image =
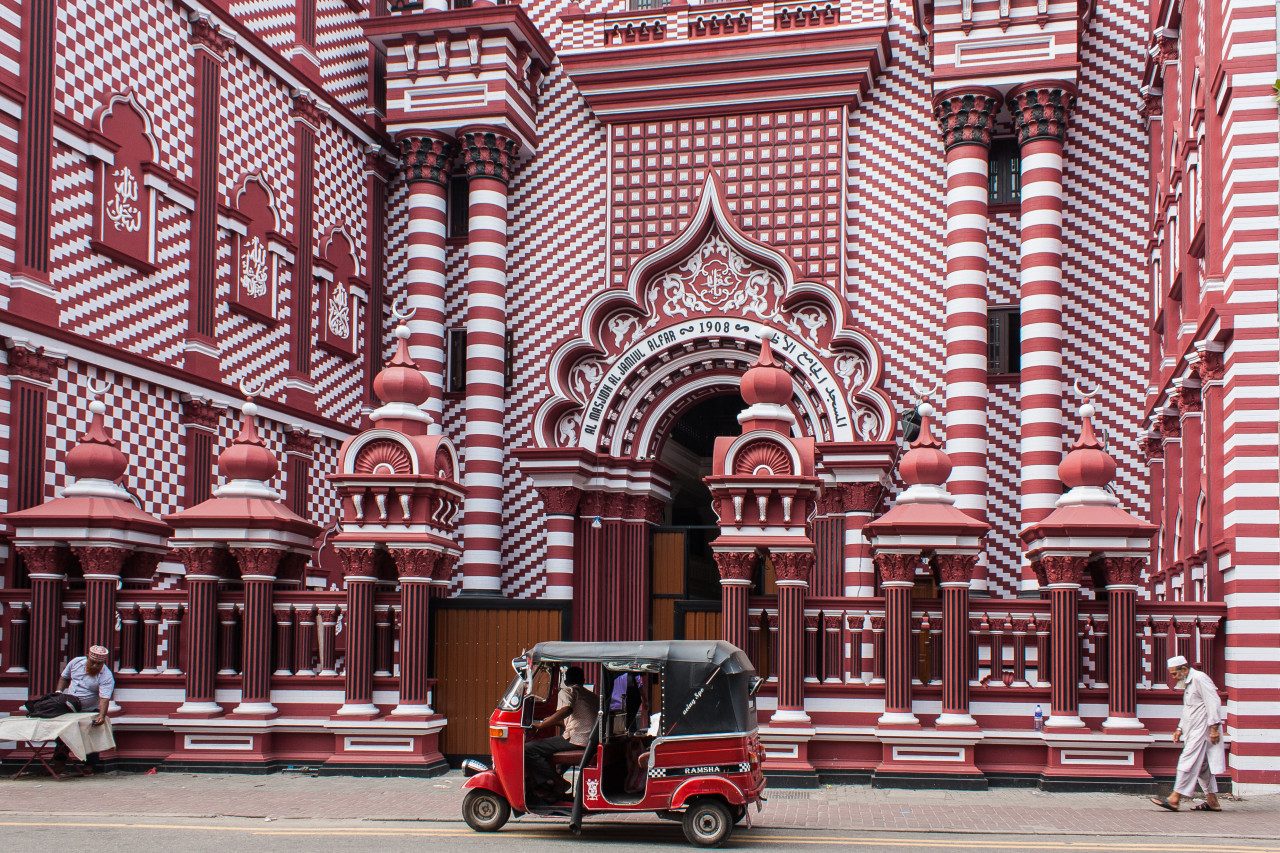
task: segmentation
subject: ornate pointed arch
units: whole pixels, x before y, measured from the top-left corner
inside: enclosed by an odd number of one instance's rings
[[[745,234],[728,208],[721,178],[709,170],[697,207],[686,228],[671,242],[641,259],[630,271],[625,287],[600,292],[584,308],[578,335],[553,353],[550,368],[551,395],[535,414],[535,439],[542,447],[581,447],[621,457],[653,453],[656,426],[678,401],[668,400],[671,384],[725,374],[740,376],[758,351],[761,332],[767,328],[778,334],[777,352],[798,381],[792,407],[810,435],[821,441],[886,441],[894,431],[894,414],[887,395],[879,388],[883,362],[879,348],[865,332],[850,324],[844,301],[826,283],[802,279],[789,256]]]

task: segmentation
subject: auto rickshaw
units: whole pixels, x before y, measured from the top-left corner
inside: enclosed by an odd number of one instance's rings
[[[490,718],[491,770],[474,761],[469,770],[462,816],[475,831],[498,831],[513,813],[565,816],[576,835],[586,814],[654,811],[660,817],[681,822],[688,842],[708,848],[722,844],[754,805],[759,810],[765,785],[754,695],[761,682],[745,653],[724,641],[658,641],[625,643],[550,642],[538,644],[511,662],[517,674]],[[588,686],[601,701],[586,748],[555,753],[551,761],[557,772],[574,771],[570,798],[546,804],[526,795],[525,743],[537,737],[533,722],[554,712],[562,665],[576,664],[586,669]],[[627,680],[624,707],[610,707],[621,688],[615,691],[617,679]],[[645,724],[646,707],[661,710]]]

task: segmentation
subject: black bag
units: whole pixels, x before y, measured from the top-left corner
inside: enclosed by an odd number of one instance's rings
[[[39,718],[54,718],[69,713],[79,713],[81,709],[76,698],[67,694],[54,692],[45,695],[27,703],[27,716]]]

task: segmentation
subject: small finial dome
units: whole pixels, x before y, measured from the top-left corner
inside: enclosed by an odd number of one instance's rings
[[[761,336],[762,343],[760,356],[744,374],[740,388],[743,399],[750,406],[761,404],[771,404],[783,407],[790,402],[794,390],[793,381],[789,373],[774,360],[770,344],[774,337],[772,330],[765,330]]]
[[[904,483],[909,486],[920,484],[942,487],[950,475],[953,466],[940,441],[932,434],[932,419],[936,414],[936,408],[925,400],[916,407],[921,419],[920,432],[902,458],[899,467]]]
[[[228,480],[249,480],[267,482],[274,478],[279,470],[278,460],[257,432],[256,423],[258,408],[253,402],[247,401],[242,408],[242,424],[238,434],[231,444],[218,457],[218,471]]]
[[[396,350],[392,358],[374,380],[374,391],[385,404],[406,404],[413,407],[417,407],[427,400],[430,394],[430,384],[428,378],[417,366],[409,352],[408,345],[410,331],[406,325],[400,324],[394,329],[394,336],[397,340]]]
[[[76,480],[95,479],[116,482],[123,476],[128,465],[128,460],[118,444],[107,431],[105,425],[106,405],[100,400],[92,400],[88,406],[91,415],[90,424],[76,445],[69,450],[66,459],[66,472]]]
[[[1061,481],[1070,488],[1085,486],[1100,488],[1106,488],[1114,477],[1117,467],[1115,460],[1102,448],[1096,438],[1091,419],[1095,412],[1095,407],[1089,403],[1084,403],[1079,409],[1082,420],[1081,434],[1059,466],[1058,471]]]

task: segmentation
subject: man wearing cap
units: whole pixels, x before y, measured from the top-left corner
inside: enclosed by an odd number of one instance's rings
[[[115,688],[114,676],[106,665],[109,658],[109,649],[99,645],[92,645],[87,655],[74,658],[63,668],[56,692],[75,699],[83,713],[97,709],[97,715],[92,724],[98,727],[105,722],[110,701]],[[59,740],[54,750],[55,767],[64,763],[70,751],[64,742]],[[97,752],[88,756],[88,764],[92,766],[97,764]]]
[[[1181,798],[1193,796],[1198,781],[1206,796],[1205,802],[1192,808],[1196,811],[1222,811],[1217,795],[1217,775],[1225,772],[1225,750],[1221,735],[1222,719],[1221,704],[1217,688],[1205,673],[1190,668],[1185,656],[1177,655],[1167,660],[1168,671],[1177,688],[1185,690],[1183,712],[1178,726],[1173,735],[1173,741],[1185,743],[1178,764],[1174,790],[1167,799],[1153,798],[1154,803],[1168,810],[1178,811]]]

